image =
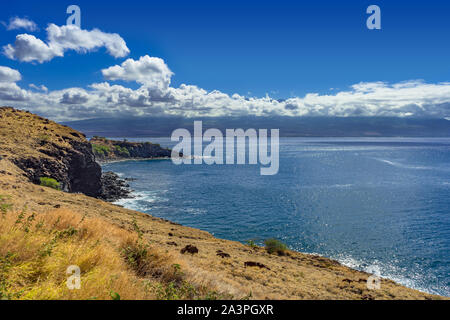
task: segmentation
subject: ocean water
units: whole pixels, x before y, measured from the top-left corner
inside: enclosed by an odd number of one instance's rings
[[[276,176],[260,176],[259,166],[251,165],[186,165],[176,166],[169,160],[137,161],[116,162],[104,165],[104,170],[114,171],[124,177],[137,178],[130,183],[135,195],[134,199],[120,200],[118,204],[185,225],[208,231],[217,237],[243,242],[252,239],[259,243],[270,237],[281,239],[293,250],[318,254],[335,259],[346,265],[365,271],[379,270],[381,275],[410,287],[433,293],[450,296],[450,138],[280,138],[280,170]],[[135,139],[156,142],[169,147],[174,145],[169,139],[161,138]]]

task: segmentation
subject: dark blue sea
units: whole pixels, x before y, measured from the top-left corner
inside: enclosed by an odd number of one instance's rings
[[[169,160],[137,161],[116,162],[104,165],[104,170],[114,171],[123,177],[136,178],[130,184],[135,191],[135,199],[120,200],[118,204],[185,225],[208,231],[217,237],[244,242],[251,239],[260,244],[265,238],[278,238],[294,250],[321,255],[335,259],[348,266],[362,270],[378,268],[383,276],[410,287],[433,293],[450,296],[450,138],[280,138],[280,172],[273,176],[260,176],[260,165],[175,165]],[[176,144],[165,138],[129,139],[128,140],[155,142],[170,147]]]

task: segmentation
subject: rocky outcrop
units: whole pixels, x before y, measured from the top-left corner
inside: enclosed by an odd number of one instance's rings
[[[47,177],[52,178],[58,181],[63,191],[75,193],[83,193],[89,196],[96,197],[100,195],[101,189],[101,168],[96,162],[89,142],[84,143],[70,140],[71,148],[60,147],[54,144],[44,150],[39,150],[48,157],[38,157],[22,155],[18,155],[13,161],[18,167],[22,169],[30,180],[34,183],[38,184],[41,177]]]
[[[187,245],[187,246],[180,250],[181,255],[182,254],[189,253],[193,255],[196,254],[198,254],[199,251],[198,248],[192,245]]]
[[[119,199],[130,198],[131,191],[129,188],[129,186],[125,180],[121,179],[118,175],[113,172],[106,172],[102,174],[101,183],[102,186],[99,198],[109,202],[113,202],[119,200]]]
[[[134,142],[110,140],[105,138],[97,137],[90,139],[96,158],[101,161],[115,160],[135,158],[147,159],[156,158],[170,158],[172,150],[159,146],[161,145],[148,142]]]
[[[142,143],[122,142],[117,142],[114,144],[129,151],[129,153],[131,158],[171,158],[171,150],[163,148],[158,144],[153,144],[149,142]]]
[[[83,193],[89,196],[96,197],[100,195],[102,187],[101,182],[101,167],[95,160],[91,145],[83,134],[68,127],[30,113],[26,111],[22,111],[3,106],[0,110],[0,133],[3,137],[0,141],[0,151],[3,157],[7,159],[21,169],[26,177],[34,183],[39,184],[42,177],[56,179],[63,191],[74,193]]]

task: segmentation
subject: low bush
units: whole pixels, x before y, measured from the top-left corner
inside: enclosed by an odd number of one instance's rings
[[[60,183],[56,180],[52,178],[45,177],[41,177],[40,180],[40,185],[46,187],[52,188],[57,190],[61,190]]]
[[[276,253],[281,256],[286,254],[287,246],[282,242],[276,239],[268,239],[264,241],[266,251],[270,254]]]
[[[258,246],[255,241],[256,240],[249,239],[251,240],[247,240],[246,243],[248,246],[254,249],[258,247]]]
[[[38,143],[42,146],[46,144],[48,141],[49,143],[50,138],[49,136],[45,134],[42,134],[38,136]]]

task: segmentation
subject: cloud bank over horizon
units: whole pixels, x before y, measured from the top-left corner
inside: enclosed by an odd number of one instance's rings
[[[30,84],[28,90],[17,85],[23,78],[19,71],[6,66],[0,66],[0,104],[23,108],[60,121],[105,117],[128,117],[173,115],[188,117],[249,116],[334,116],[338,117],[361,116],[417,117],[447,118],[450,116],[450,82],[428,83],[418,80],[410,80],[398,83],[376,82],[363,82],[355,84],[345,90],[332,94],[309,93],[302,97],[295,97],[284,100],[273,99],[268,94],[264,97],[248,97],[237,94],[229,94],[216,90],[208,91],[194,85],[182,84],[177,87],[170,86],[174,73],[163,59],[147,55],[134,59],[130,58],[120,63],[101,70],[105,82],[92,83],[84,87],[74,87],[61,90],[48,90],[45,84]],[[30,34],[18,34],[14,43],[3,46],[3,54],[10,59],[28,63],[46,63],[57,57],[64,57],[65,51],[72,50],[81,54],[104,47],[110,55],[116,58],[123,58],[131,54],[125,42],[118,34],[105,33],[97,29],[91,31],[83,30],[75,26],[58,26],[50,23],[47,28],[47,42],[43,41]],[[122,82],[138,85],[137,90],[126,86]]]

